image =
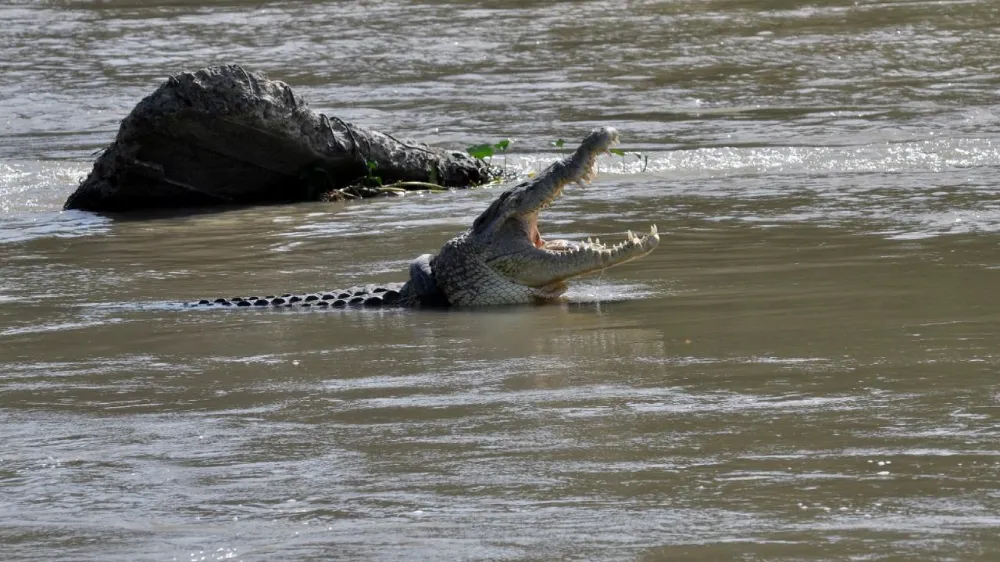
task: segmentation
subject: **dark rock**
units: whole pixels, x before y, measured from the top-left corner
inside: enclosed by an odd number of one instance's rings
[[[358,182],[368,174],[367,161],[375,162],[383,184],[399,181],[433,181],[447,187],[463,187],[488,182],[494,173],[486,163],[462,153],[407,142],[311,111],[286,83],[269,80],[262,72],[248,72],[235,64],[176,74],[138,104],[123,121],[114,142],[99,156],[90,174],[64,204],[66,209],[119,212],[135,210],[292,202],[323,199],[329,192]]]

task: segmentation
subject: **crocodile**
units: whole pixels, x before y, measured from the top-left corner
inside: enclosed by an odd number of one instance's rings
[[[603,270],[646,255],[659,244],[659,233],[654,225],[642,236],[628,231],[625,240],[612,246],[603,245],[598,239],[583,242],[543,239],[538,227],[538,214],[555,201],[566,185],[590,183],[596,176],[595,163],[597,156],[618,142],[618,132],[612,127],[602,127],[589,132],[573,154],[551,165],[538,175],[502,192],[474,221],[471,228],[445,243],[436,255],[424,254],[410,263],[408,282],[369,286],[317,293],[207,299],[190,304],[194,306],[280,307],[306,307],[333,308],[353,306],[454,307],[539,303],[558,299],[567,289],[566,280],[586,273]]]

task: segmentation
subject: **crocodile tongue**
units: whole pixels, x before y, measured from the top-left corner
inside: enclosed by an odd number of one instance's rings
[[[538,226],[538,212],[531,214],[526,223],[526,227],[528,237],[536,248],[542,248],[545,246],[545,242],[542,238]]]
[[[531,218],[528,224],[528,236],[535,248],[553,251],[561,251],[573,249],[580,246],[580,244],[569,240],[563,239],[547,240],[542,238],[540,231],[537,224],[537,214]]]

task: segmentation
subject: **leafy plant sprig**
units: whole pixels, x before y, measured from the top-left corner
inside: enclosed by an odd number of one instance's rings
[[[504,139],[493,144],[485,143],[467,147],[466,151],[473,157],[481,159],[491,158],[499,151],[503,156],[503,174],[506,175],[506,151],[513,141],[509,139]]]
[[[623,162],[629,154],[636,156],[639,160],[643,162],[643,166],[641,172],[645,172],[648,166],[648,155],[643,153],[633,152],[628,152],[621,149],[615,148],[610,148],[609,151],[610,153],[623,157]]]
[[[371,160],[366,160],[367,172],[366,177],[362,179],[362,184],[371,187],[377,187],[382,186],[382,178],[374,174],[378,167],[378,162]]]

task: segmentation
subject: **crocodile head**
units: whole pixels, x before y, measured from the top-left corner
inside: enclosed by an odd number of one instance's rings
[[[660,239],[654,225],[646,235],[636,235],[629,231],[623,242],[607,247],[599,241],[544,240],[539,229],[538,215],[557,199],[565,186],[571,183],[584,184],[596,176],[595,159],[619,140],[615,128],[605,127],[591,131],[571,156],[555,163],[534,178],[523,182],[505,191],[475,220],[471,229],[446,243],[429,262],[437,286],[450,305],[464,306],[525,303],[556,298],[566,291],[565,280],[590,272],[602,270],[648,254],[658,245]]]

